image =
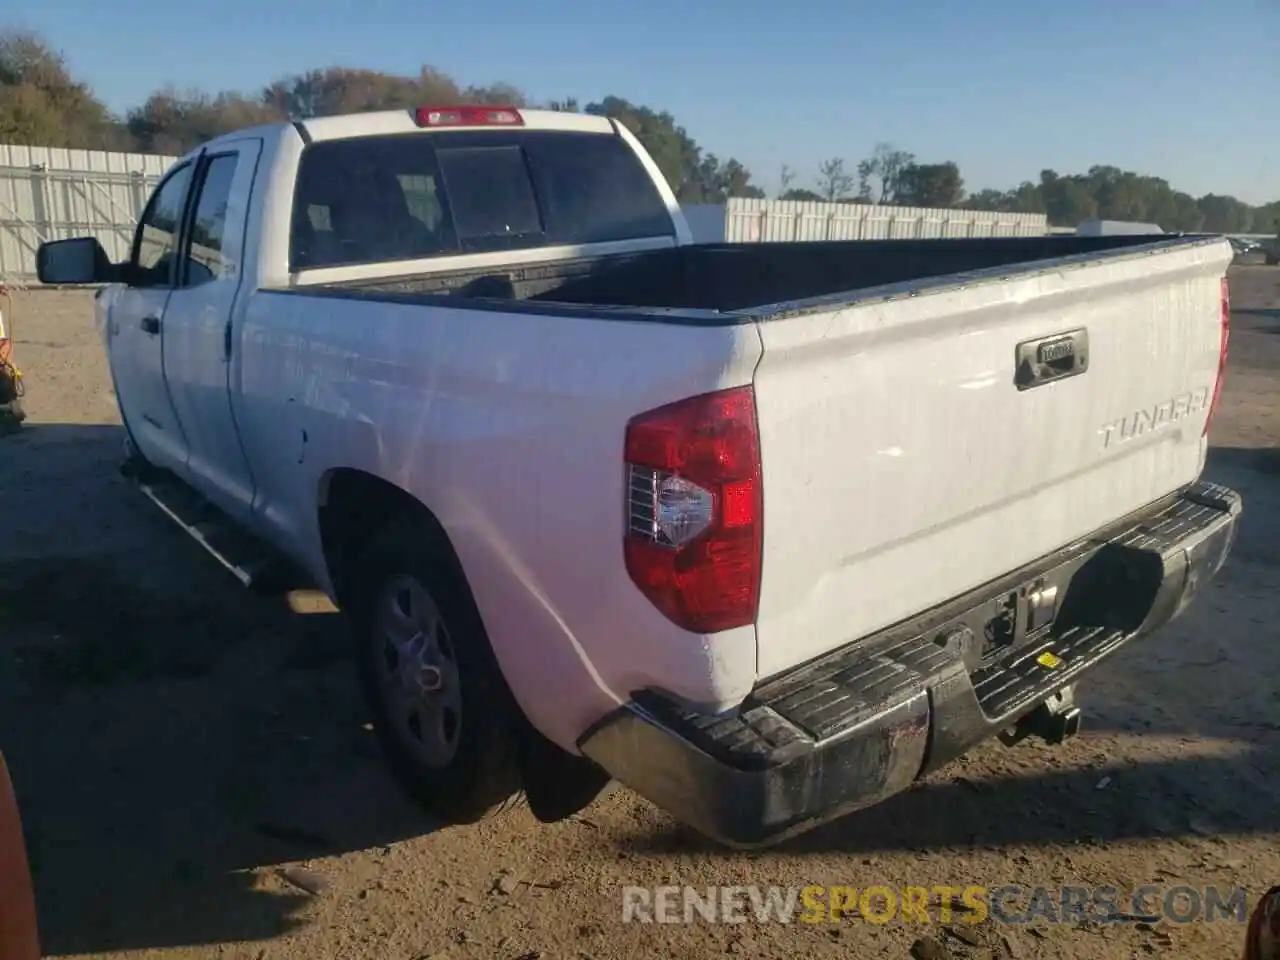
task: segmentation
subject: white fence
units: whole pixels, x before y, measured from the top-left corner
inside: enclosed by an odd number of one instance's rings
[[[704,205],[685,208],[696,241],[701,242],[785,242],[839,240],[952,238],[1006,236],[1042,236],[1049,231],[1045,214],[1015,213],[860,204],[732,198],[725,205]]]
[[[54,239],[91,235],[98,237],[112,260],[127,259],[137,217],[148,195],[175,157],[96,151],[73,150],[0,144],[0,280],[18,284],[35,282],[35,253],[40,243]]]
[[[42,241],[84,235],[98,236],[112,260],[126,259],[137,216],[152,188],[176,157],[5,145],[0,144],[0,280],[16,283],[35,283],[35,252]],[[1045,215],[816,202],[734,199],[724,205],[692,206],[685,209],[696,239],[702,242],[787,242],[824,240],[891,239],[1044,235],[1049,230]]]

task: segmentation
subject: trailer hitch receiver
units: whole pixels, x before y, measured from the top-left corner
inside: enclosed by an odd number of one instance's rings
[[[1074,687],[1067,687],[1050,697],[1021,719],[1012,727],[1000,732],[999,739],[1007,746],[1015,745],[1030,736],[1035,736],[1050,744],[1060,744],[1080,733],[1081,711],[1074,703]]]

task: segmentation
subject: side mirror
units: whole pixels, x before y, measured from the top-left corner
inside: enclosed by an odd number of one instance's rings
[[[59,285],[112,283],[117,280],[118,271],[110,261],[99,240],[95,236],[45,242],[38,249],[36,259],[38,279],[45,284]]]

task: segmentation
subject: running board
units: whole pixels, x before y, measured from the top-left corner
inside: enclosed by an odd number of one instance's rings
[[[259,541],[242,531],[213,505],[181,481],[170,476],[157,476],[148,471],[148,475],[135,477],[138,488],[162,513],[201,547],[247,588],[257,591],[287,590],[301,586],[300,576],[289,562],[280,557]]]

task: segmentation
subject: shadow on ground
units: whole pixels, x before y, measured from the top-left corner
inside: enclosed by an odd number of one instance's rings
[[[1276,308],[1233,308],[1231,315],[1233,322],[1245,319],[1280,320],[1280,309]],[[1276,329],[1269,329],[1268,332],[1277,332]]]
[[[47,955],[266,939],[300,924],[312,895],[279,876],[273,866],[312,857],[373,848],[430,831],[431,827],[385,775],[347,660],[348,635],[338,615],[294,615],[280,598],[253,598],[117,475],[120,428],[38,425],[0,443],[0,485],[12,521],[0,534],[0,746],[9,762],[25,821]]]
[[[51,955],[268,939],[306,922],[312,896],[278,876],[275,866],[311,857],[373,849],[426,832],[431,827],[388,781],[346,663],[346,632],[337,616],[292,614],[277,600],[247,595],[115,473],[120,428],[38,426],[0,444],[0,486],[15,517],[11,532],[0,534],[0,745],[10,762],[27,826],[47,951]],[[1137,765],[1104,757],[1086,769],[1064,770],[1052,750],[1031,746],[1026,776],[973,780],[955,765],[894,800],[791,841],[780,852],[806,854],[1065,842],[1095,843],[1196,833],[1269,833],[1275,830],[1273,772],[1280,764],[1273,709],[1246,712],[1252,728],[1232,727],[1240,712],[1208,710],[1210,731],[1236,740],[1238,749],[1213,756],[1170,756]],[[1193,735],[1181,717],[1152,707],[1156,697],[1187,698],[1187,666],[1203,659],[1217,674],[1194,673],[1194,682],[1232,696],[1233,685],[1276,675],[1277,654],[1216,659],[1215,615],[1238,616],[1240,600],[1230,585],[1181,620],[1184,663],[1152,670],[1136,688],[1099,682],[1101,730]],[[1276,555],[1270,529],[1254,519],[1276,512],[1274,451],[1213,451],[1209,475],[1257,492],[1227,580]],[[627,843],[638,854],[721,850],[688,830],[674,830]],[[1112,777],[1112,789],[1096,789],[1102,776]]]
[[[904,850],[933,851],[942,848],[1037,847],[1052,844],[1103,846],[1125,841],[1164,839],[1189,836],[1224,838],[1276,832],[1275,795],[1229,797],[1227,788],[1266,781],[1280,762],[1280,749],[1260,743],[1240,756],[1220,759],[1170,760],[1133,766],[1105,764],[1067,772],[1048,769],[1033,776],[973,781],[950,769],[877,807],[860,811],[756,855],[773,856],[885,853]],[[722,849],[688,828],[679,827],[635,839],[629,848],[637,855],[656,856],[715,852]],[[1047,748],[1039,748],[1041,765],[1050,767],[1054,758]]]
[[[1280,447],[1251,448],[1237,447],[1215,447],[1210,450],[1206,466],[1206,475],[1213,478],[1216,473],[1231,473],[1237,471],[1246,471],[1270,477],[1280,476]]]

